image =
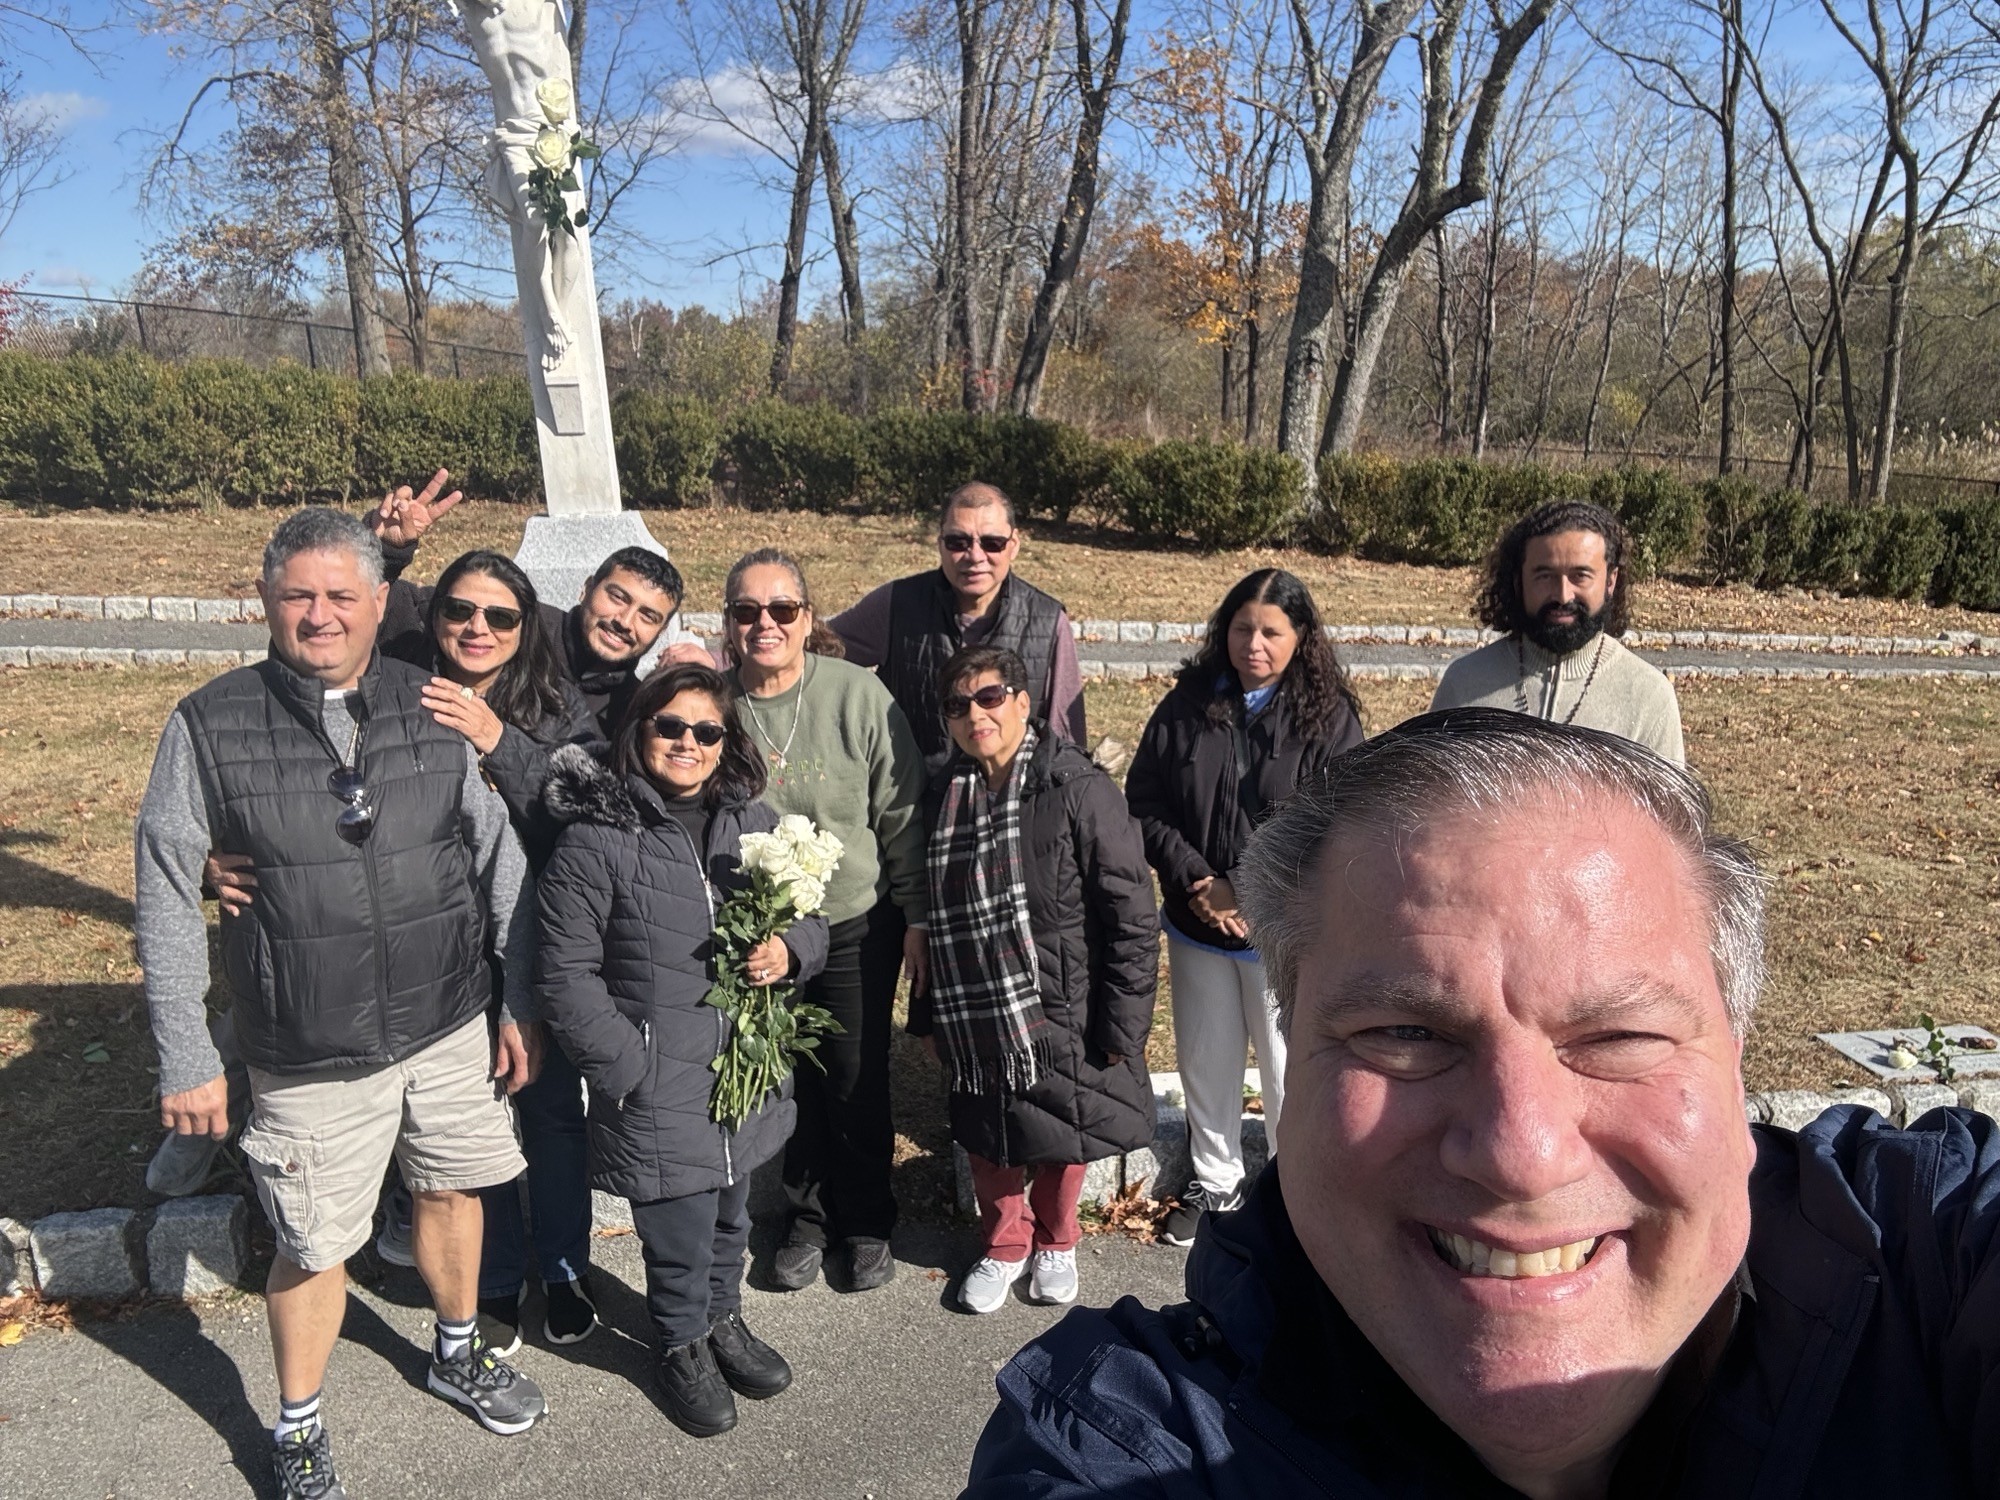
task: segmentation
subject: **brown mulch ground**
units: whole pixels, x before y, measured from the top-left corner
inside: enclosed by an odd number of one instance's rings
[[[1469,625],[1473,572],[1378,563],[1272,548],[1218,553],[1148,549],[1117,529],[1048,524],[1034,529],[1021,564],[1024,574],[1065,601],[1074,619],[1204,620],[1231,583],[1255,566],[1282,565],[1307,580],[1330,623]],[[138,594],[232,597],[253,596],[259,552],[279,512],[251,510],[151,512],[53,511],[41,514],[0,505],[0,593]],[[691,609],[716,610],[727,568],[749,545],[776,544],[801,559],[825,611],[841,609],[882,581],[935,563],[929,523],[908,518],[748,511],[717,506],[645,513],[648,526],[670,548],[688,581]],[[1637,594],[1635,623],[1639,628],[1930,636],[1950,630],[2000,635],[2000,616],[1905,602],[1703,587],[1660,580]],[[431,578],[457,552],[477,546],[513,552],[531,509],[469,500],[452,511],[421,550],[412,577]]]
[[[1745,1057],[1750,1088],[1826,1086],[1853,1073],[1810,1038],[1813,1032],[1907,1022],[1920,1010],[2000,1029],[2000,686],[1932,681],[1803,682],[1691,681],[1680,685],[1692,763],[1712,784],[1725,825],[1753,841],[1774,879],[1770,922],[1772,982]],[[196,671],[0,670],[0,1211],[26,1220],[55,1209],[142,1202],[142,1169],[157,1139],[152,1048],[130,942],[131,826],[158,732],[174,702],[203,679]],[[952,1182],[935,1065],[907,1038],[895,1050],[895,1082],[903,1131],[896,1172],[899,1197],[926,1218],[944,1213]],[[1157,697],[1159,683],[1115,683],[1088,689],[1092,731],[1132,743]],[[1424,683],[1363,682],[1367,727],[1380,730],[1426,706]],[[1148,1054],[1155,1068],[1173,1066],[1162,965],[1161,1019]]]

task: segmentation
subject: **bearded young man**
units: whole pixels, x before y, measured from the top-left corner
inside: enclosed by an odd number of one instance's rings
[[[1934,1109],[1902,1130],[1862,1106],[1837,1105],[1798,1132],[1746,1121],[1740,1061],[1764,975],[1762,878],[1744,845],[1714,829],[1708,797],[1692,776],[1622,737],[1472,708],[1416,718],[1348,752],[1262,824],[1239,865],[1236,887],[1275,988],[1287,1050],[1284,1146],[1240,1211],[1205,1217],[1185,1272],[1188,1302],[1153,1313],[1132,1300],[1071,1314],[1009,1363],[965,1493],[975,1500],[1257,1500],[1269,1496],[1386,1500],[1918,1500],[2000,1494],[2000,1130],[1971,1110]]]
[[[1452,662],[1439,685],[1430,708],[1493,707],[1622,735],[1679,764],[1686,761],[1677,698],[1665,675],[1620,644],[1629,621],[1630,585],[1624,566],[1628,543],[1622,525],[1606,509],[1584,502],[1555,502],[1536,509],[1505,532],[1490,554],[1475,611],[1480,622],[1503,637]]]

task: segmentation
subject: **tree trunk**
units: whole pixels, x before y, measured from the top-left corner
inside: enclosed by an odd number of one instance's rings
[[[853,203],[847,192],[835,135],[830,125],[822,135],[820,156],[825,176],[825,189],[833,230],[834,247],[840,271],[843,336],[851,357],[850,398],[857,414],[866,414],[869,402],[869,375],[865,350],[866,314],[858,238]]]
[[[1312,80],[1316,122],[1325,126],[1302,142],[1308,177],[1308,215],[1302,239],[1299,282],[1287,345],[1278,434],[1279,450],[1294,457],[1305,471],[1305,494],[1315,498],[1322,401],[1329,351],[1333,338],[1340,265],[1346,253],[1346,233],[1353,167],[1384,71],[1400,35],[1421,10],[1426,0],[1373,0],[1364,11],[1348,68],[1337,86],[1328,78],[1317,39],[1310,33],[1305,7],[1293,6],[1300,53]]]
[[[1435,264],[1436,294],[1433,315],[1433,336],[1437,344],[1438,392],[1434,416],[1436,442],[1440,449],[1446,449],[1456,436],[1456,350],[1449,303],[1450,288],[1444,230],[1441,224],[1433,232],[1431,239]]]
[[[963,411],[971,414],[980,410],[984,372],[979,366],[979,344],[975,306],[977,257],[975,197],[980,154],[978,97],[984,61],[986,0],[956,0],[957,23],[961,70],[954,169],[955,251],[952,285],[952,334],[960,362],[960,403]]]
[[[335,209],[336,235],[348,291],[358,374],[364,377],[388,374],[390,369],[385,330],[366,225],[366,202],[358,143],[347,89],[346,66],[338,41],[331,0],[305,0],[316,73],[316,100],[328,153],[330,191]]]
[[[791,372],[797,335],[797,314],[811,207],[824,134],[823,104],[817,97],[808,98],[806,122],[796,164],[785,248],[785,260],[779,286],[775,348],[769,378],[769,394],[782,396]]]
[[[1488,439],[1495,346],[1497,339],[1497,294],[1501,201],[1496,192],[1488,222],[1482,279],[1475,375],[1474,410],[1471,426],[1471,455],[1476,461],[1484,457]]]
[[[1718,473],[1728,475],[1734,464],[1737,402],[1736,346],[1738,337],[1738,267],[1739,263],[1737,109],[1743,70],[1741,31],[1737,0],[1725,0],[1722,42],[1722,76],[1718,120],[1723,162],[1722,225],[1722,257],[1719,318],[1721,403],[1718,454]]]
[[[1904,147],[1899,149],[1904,173],[1904,217],[1899,229],[1899,253],[1888,283],[1889,295],[1875,436],[1870,462],[1869,499],[1877,504],[1887,504],[1892,470],[1911,282],[1917,258],[1921,223],[1919,216],[1920,169],[1915,153]]]
[[[1338,366],[1330,412],[1318,446],[1319,455],[1348,452],[1358,439],[1376,367],[1413,255],[1434,229],[1452,214],[1484,198],[1488,190],[1488,166],[1495,123],[1514,69],[1526,45],[1547,21],[1556,0],[1530,0],[1516,20],[1500,27],[1464,136],[1456,181],[1446,188],[1441,181],[1459,106],[1454,91],[1453,60],[1464,4],[1459,0],[1444,0],[1426,47],[1422,139],[1416,178],[1378,253],[1366,281],[1349,345]]]
[[[1119,0],[1108,28],[1101,66],[1092,78],[1090,0],[1072,0],[1078,81],[1082,105],[1073,152],[1068,190],[1051,237],[1047,266],[1023,335],[1011,395],[1012,410],[1022,415],[1034,416],[1061,309],[1085,252],[1099,194],[1101,142],[1129,28],[1130,0]]]
[[[1243,414],[1243,439],[1246,444],[1254,444],[1257,440],[1260,413],[1259,404],[1259,378],[1262,349],[1262,331],[1259,311],[1253,308],[1246,317],[1244,324],[1246,339]]]
[[[571,66],[571,78],[572,86],[580,100],[586,39],[586,23],[589,0],[569,0],[571,19],[565,38]]]

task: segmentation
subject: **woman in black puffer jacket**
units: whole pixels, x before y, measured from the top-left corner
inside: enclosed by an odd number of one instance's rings
[[[940,694],[956,753],[927,789],[930,986],[910,1007],[909,1031],[928,1039],[950,1076],[949,1113],[952,1138],[968,1152],[984,1228],[985,1252],[960,1289],[960,1304],[975,1312],[996,1311],[1024,1272],[1032,1300],[1060,1305],[1076,1298],[1077,1207],[1086,1164],[1151,1144],[1155,1111],[1144,1051],[1152,1022],[1159,949],[1152,885],[1139,830],[1111,779],[1078,749],[1029,716],[1026,668],[1012,651],[971,647],[956,654],[940,674]]]
[[[789,1079],[733,1132],[711,1118],[712,1063],[728,1040],[728,1018],[703,1000],[713,980],[713,918],[723,899],[746,882],[737,858],[742,834],[774,830],[778,816],[761,802],[762,761],[739,722],[727,680],[708,666],[674,665],[641,685],[614,737],[610,772],[575,747],[557,752],[544,801],[567,824],[540,879],[537,987],[548,1026],[587,1082],[592,1186],[629,1198],[647,1269],[649,1307],[663,1343],[660,1376],[668,1416],[695,1436],[715,1435],[736,1423],[731,1389],[751,1397],[774,1396],[790,1382],[789,1366],[745,1328],[740,1311],[751,1172],[780,1151],[796,1120]],[[750,953],[751,982],[809,979],[826,960],[827,923],[812,915]]]

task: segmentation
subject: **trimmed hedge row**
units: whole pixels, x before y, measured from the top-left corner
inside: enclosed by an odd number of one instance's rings
[[[955,484],[980,478],[1003,487],[1027,515],[1065,520],[1081,509],[1119,517],[1139,536],[1225,550],[1288,537],[1334,551],[1434,565],[1473,565],[1510,521],[1551,498],[1591,499],[1618,514],[1633,535],[1632,567],[1643,576],[1674,570],[1767,588],[1810,586],[2000,610],[2000,496],[1941,507],[1853,508],[1728,478],[1692,485],[1663,470],[1633,467],[1586,473],[1461,460],[1341,456],[1320,465],[1318,506],[1304,507],[1300,467],[1287,457],[1230,443],[1103,441],[1063,422],[896,409],[861,421],[832,408],[762,401],[722,414],[692,399],[630,389],[612,403],[618,465],[628,504],[670,507],[706,502],[718,478],[748,507],[928,513]],[[517,501],[539,498],[541,476],[525,380],[438,381],[407,374],[367,380],[221,361],[163,364],[136,354],[55,360],[0,350],[0,497],[69,504],[293,503],[373,493],[447,465],[470,493]]]

